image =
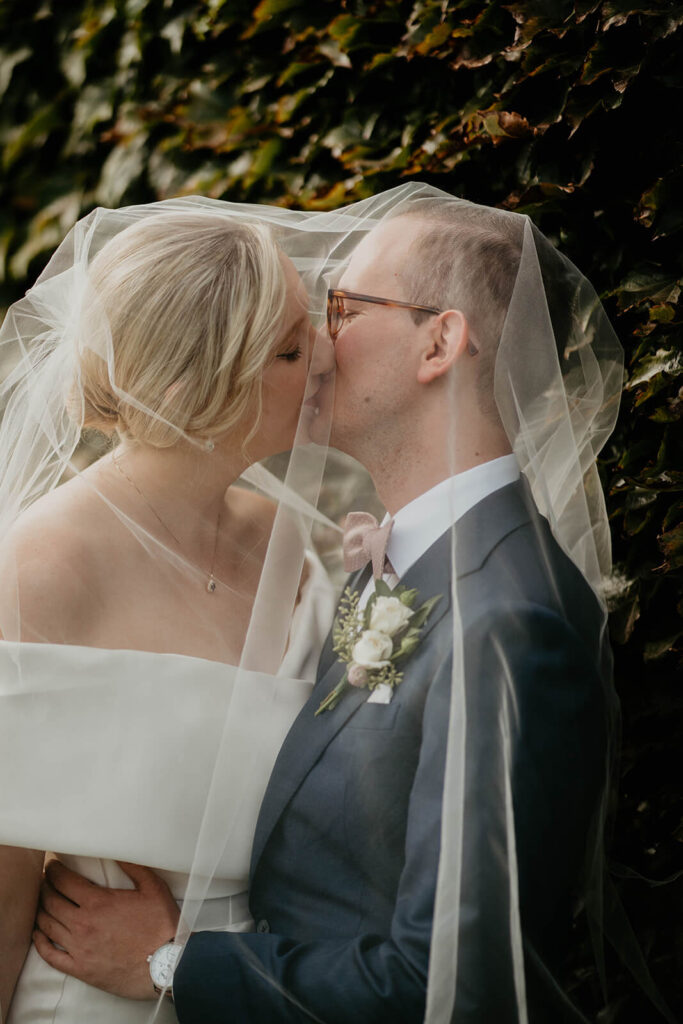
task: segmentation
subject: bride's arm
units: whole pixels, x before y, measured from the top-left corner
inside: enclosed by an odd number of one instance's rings
[[[29,948],[36,911],[44,857],[44,852],[14,847],[0,846],[0,1018],[6,1019],[13,992]]]
[[[59,575],[46,557],[40,562],[42,591],[40,585],[22,587],[23,582],[31,580],[36,560],[40,560],[45,553],[40,548],[39,539],[34,532],[14,530],[2,540],[0,552],[0,640],[20,640],[42,641],[63,629],[65,615],[70,611],[70,603],[61,592],[57,595]],[[31,943],[45,856],[43,851],[11,846],[0,845],[0,1022],[6,1019],[13,993]],[[21,587],[22,600],[20,617],[18,596]]]

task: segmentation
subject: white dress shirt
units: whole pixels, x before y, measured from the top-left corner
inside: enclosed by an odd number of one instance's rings
[[[509,454],[484,463],[446,479],[414,499],[396,513],[386,552],[396,574],[385,574],[384,579],[392,587],[448,528],[488,495],[518,479],[520,472],[515,456]],[[374,589],[374,580],[370,579],[358,604],[363,608]]]

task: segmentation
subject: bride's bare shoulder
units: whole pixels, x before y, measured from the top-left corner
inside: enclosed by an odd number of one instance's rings
[[[89,489],[74,481],[58,488],[38,500],[19,517],[0,542],[0,632],[7,638],[67,643],[76,624],[82,624],[92,605],[92,585],[96,575],[98,538],[102,538],[100,502],[94,501]]]

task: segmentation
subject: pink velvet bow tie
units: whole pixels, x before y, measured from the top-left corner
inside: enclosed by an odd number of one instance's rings
[[[351,512],[346,516],[343,541],[343,563],[345,571],[353,572],[362,568],[370,561],[372,565],[374,578],[380,578],[389,566],[388,571],[392,571],[386,555],[386,549],[394,522],[391,518],[381,527],[374,516],[365,512]]]

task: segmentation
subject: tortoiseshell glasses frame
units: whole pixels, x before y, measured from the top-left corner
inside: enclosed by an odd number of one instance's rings
[[[337,289],[328,289],[327,296],[327,326],[330,337],[333,341],[337,338],[343,324],[344,316],[344,299],[365,302],[392,307],[417,310],[437,315],[444,311],[435,307],[411,303]],[[468,351],[474,356],[478,350],[471,341],[468,341]]]

